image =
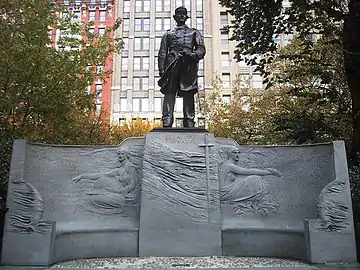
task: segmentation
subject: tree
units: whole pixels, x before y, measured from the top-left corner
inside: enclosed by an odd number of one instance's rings
[[[310,54],[304,54],[304,45],[302,41],[296,38],[293,42],[279,51],[279,55],[275,58],[271,68],[277,71],[272,73],[271,77],[273,84],[267,91],[274,91],[274,88],[283,93],[275,98],[277,105],[277,112],[273,115],[271,120],[276,128],[289,142],[300,144],[314,142],[321,142],[342,139],[349,145],[351,141],[352,120],[351,113],[351,98],[344,70],[344,64],[342,52],[338,43],[330,44],[326,37],[322,37],[313,43]]]
[[[204,112],[208,128],[215,136],[220,137],[232,138],[240,144],[269,144],[276,143],[278,138],[271,134],[273,129],[270,117],[275,109],[275,103],[272,95],[263,95],[261,90],[252,89],[248,80],[238,77],[234,84],[231,99],[229,103],[223,101],[221,94],[221,84],[219,78],[216,78],[213,83],[214,91],[205,98]]]
[[[244,56],[247,63],[258,66],[265,76],[269,76],[269,70],[266,69],[266,65],[274,60],[277,51],[277,47],[273,39],[277,35],[284,33],[292,33],[295,28],[299,38],[305,46],[303,48],[305,54],[311,54],[311,51],[314,35],[321,35],[327,38],[329,44],[338,44],[343,54],[347,81],[350,90],[352,102],[353,131],[352,142],[352,154],[357,156],[360,152],[360,82],[358,79],[360,75],[360,27],[358,20],[360,13],[360,3],[355,0],[344,1],[342,0],[322,0],[318,1],[302,0],[290,0],[290,7],[282,8],[283,1],[256,0],[252,1],[242,0],[219,0],[222,5],[229,8],[229,12],[234,18],[230,27],[233,32],[232,39],[238,42],[235,53],[238,60],[241,60]]]
[[[0,3],[0,134],[1,141],[0,150],[0,178],[2,183],[6,183],[12,144],[13,139],[20,138],[39,142],[52,143],[75,143],[100,142],[104,139],[99,137],[99,132],[90,133],[83,127],[92,127],[88,130],[102,129],[107,128],[102,118],[95,115],[94,95],[86,93],[85,89],[97,78],[104,79],[108,76],[110,71],[97,73],[94,66],[105,63],[111,53],[119,50],[121,43],[119,39],[113,36],[116,29],[119,25],[119,20],[115,23],[114,27],[106,29],[103,36],[91,34],[90,29],[91,25],[83,23],[70,16],[61,16],[65,10],[50,0],[7,0]],[[56,48],[49,37],[55,29],[60,29],[62,33]]]

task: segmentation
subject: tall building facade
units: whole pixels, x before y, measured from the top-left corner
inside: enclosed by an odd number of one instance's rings
[[[64,6],[64,12],[59,16],[65,16],[72,15],[73,20],[80,21],[85,23],[92,22],[91,32],[101,35],[105,33],[105,28],[113,26],[116,18],[115,15],[115,0],[57,0],[57,4]],[[111,97],[112,75],[105,82],[97,78],[93,84],[88,86],[86,90],[89,93],[96,93],[96,108],[98,113],[102,109],[110,114],[111,110]],[[57,49],[80,49],[78,48],[61,48],[57,42],[64,32],[60,29],[50,29],[53,45]],[[113,67],[113,59],[114,55],[110,55],[107,59],[105,65],[99,64],[93,67],[88,67],[98,71],[96,72],[111,70]]]
[[[221,29],[232,20],[226,9],[220,6],[218,0],[124,0],[115,2],[116,17],[123,18],[123,24],[118,34],[123,38],[124,48],[121,54],[114,56],[111,101],[111,120],[116,123],[139,117],[153,121],[160,121],[163,97],[157,84],[159,77],[157,63],[157,56],[161,38],[165,31],[175,26],[172,16],[176,7],[183,5],[188,9],[189,20],[187,22],[188,26],[197,28],[203,35],[207,51],[205,58],[199,64],[198,79],[200,90],[206,93],[212,91],[213,81],[216,77],[220,78],[223,98],[225,102],[230,102],[233,82],[240,77],[243,81],[250,82],[250,86],[257,89],[263,89],[263,79],[260,74],[254,72],[255,67],[249,67],[243,62],[237,62],[233,59],[235,46],[235,42],[229,40],[230,33]],[[182,100],[178,97],[175,108],[175,125],[181,126],[182,116]],[[286,43],[286,37],[280,36],[276,41],[282,44]],[[197,111],[197,116],[201,115],[201,112]]]

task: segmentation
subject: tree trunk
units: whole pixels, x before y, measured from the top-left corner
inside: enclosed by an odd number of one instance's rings
[[[348,4],[349,13],[344,22],[343,40],[345,67],[346,75],[352,99],[353,129],[352,148],[350,152],[353,161],[359,161],[360,147],[360,2],[357,0],[350,0]]]

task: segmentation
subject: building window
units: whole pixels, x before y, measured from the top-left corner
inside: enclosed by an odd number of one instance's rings
[[[135,11],[138,12],[148,12],[150,11],[151,1],[149,0],[136,0],[135,3]]]
[[[227,31],[222,31],[221,34],[221,44],[229,44],[229,35]]]
[[[202,58],[199,62],[199,63],[198,67],[200,71],[203,71],[204,69],[204,61]]]
[[[129,31],[130,21],[129,19],[123,19],[123,31],[125,32]]]
[[[89,15],[88,20],[91,21],[95,21],[95,17],[96,15],[95,11],[91,10],[89,10]]]
[[[227,105],[229,105],[231,101],[231,95],[223,95],[222,98],[223,103]]]
[[[171,23],[170,18],[156,18],[155,21],[155,30],[158,31],[162,31],[170,29]]]
[[[130,11],[130,0],[124,0],[124,10],[123,8],[124,12],[125,13],[129,13]]]
[[[120,98],[120,111],[124,111],[124,112],[128,110],[127,107],[127,98]]]
[[[155,50],[159,51],[158,50],[160,49],[161,43],[162,38],[160,37],[156,37],[155,40]]]
[[[101,97],[102,93],[102,84],[95,84],[95,93],[97,97]]]
[[[204,77],[200,76],[199,78],[198,76],[198,88],[200,89],[204,89]]]
[[[156,11],[159,12],[169,12],[170,10],[170,0],[156,0]]]
[[[162,98],[160,97],[155,97],[154,100],[154,111],[157,112],[161,112],[162,110]]]
[[[128,81],[128,77],[121,77],[121,83],[120,81],[121,85],[121,90],[127,90]]]
[[[176,5],[177,7],[181,6],[185,6],[189,12],[191,8],[191,1],[189,0],[176,0]]]
[[[203,11],[203,0],[196,0],[196,7],[197,11]]]
[[[149,38],[145,37],[138,37],[134,38],[134,50],[149,50]]]
[[[132,111],[135,112],[140,112],[140,98],[133,98],[132,103]]]
[[[182,97],[178,97],[176,98],[175,107],[175,111],[178,112],[182,112],[183,110],[183,99]]]
[[[106,10],[100,10],[100,21],[106,21]]]
[[[97,65],[96,68],[96,73],[99,74],[103,72],[104,70],[104,66],[102,65]]]
[[[119,125],[122,126],[126,124],[126,119],[124,118],[119,118]]]
[[[128,59],[127,57],[123,57],[122,60],[121,67],[122,71],[127,71],[128,69]]]
[[[230,65],[230,56],[229,52],[222,52],[221,55],[221,66],[224,67],[229,67]]]
[[[79,21],[81,18],[81,12],[78,10],[74,10],[73,15],[74,22],[75,21]]]
[[[230,73],[222,73],[221,79],[222,83],[222,87],[225,88],[230,88]]]
[[[149,108],[148,109],[149,102],[148,98],[142,98],[141,101],[141,108],[140,108],[142,112],[148,112]]]
[[[200,31],[204,30],[203,29],[203,18],[199,17],[197,18],[196,19],[196,28]]]
[[[134,57],[134,70],[149,70],[149,57]]]
[[[148,91],[149,85],[149,79],[146,77],[134,77],[133,80],[133,90],[136,91]]]
[[[155,57],[154,60],[155,60],[154,63],[154,70],[157,71],[159,70],[158,63],[158,57]]]
[[[222,28],[227,25],[228,25],[228,13],[226,12],[220,12],[220,24],[221,28]]]
[[[252,77],[252,88],[258,89],[262,89],[263,87],[263,79],[261,75],[259,74],[253,74]]]
[[[99,26],[98,32],[100,36],[103,36],[105,33],[105,28],[101,27],[101,29]]]
[[[123,49],[124,51],[128,50],[128,38],[122,38],[123,45]]]
[[[149,31],[150,29],[150,19],[148,18],[136,18],[135,21],[135,31]]]
[[[160,90],[160,85],[159,87],[158,82],[160,78],[159,76],[156,76],[154,82],[155,85],[154,86],[155,90]]]

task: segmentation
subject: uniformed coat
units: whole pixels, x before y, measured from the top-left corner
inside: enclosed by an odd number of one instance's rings
[[[165,94],[171,91],[176,91],[180,97],[183,92],[191,92],[195,94],[198,90],[197,78],[198,66],[199,60],[203,59],[206,52],[203,39],[199,31],[193,28],[189,28],[187,25],[182,25],[169,30],[163,35],[158,55],[158,62],[159,72],[162,76],[158,83],[161,88],[161,92]],[[188,57],[181,56],[182,52],[191,53],[195,53],[195,59]]]

